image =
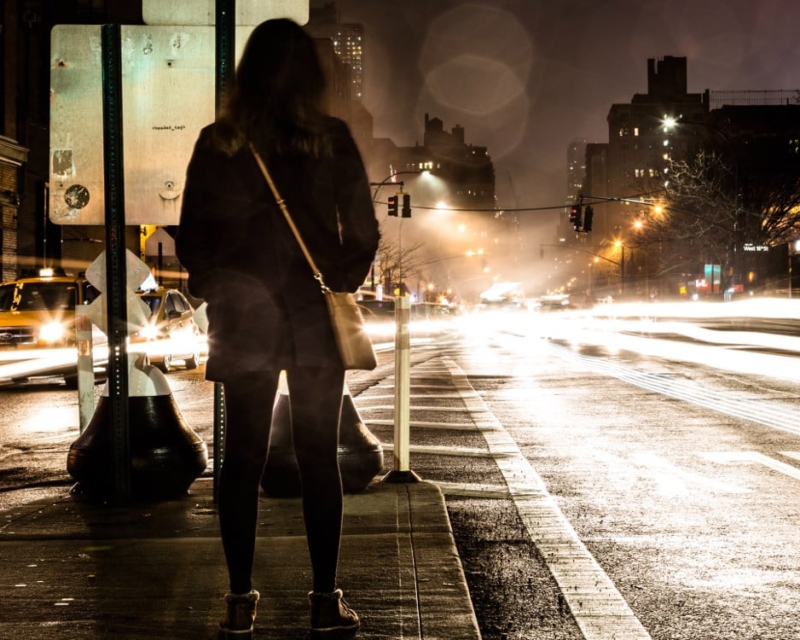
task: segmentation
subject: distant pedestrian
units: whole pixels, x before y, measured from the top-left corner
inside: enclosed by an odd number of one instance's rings
[[[302,505],[313,574],[313,590],[310,594],[312,638],[340,637],[358,629],[358,616],[344,601],[336,580],[342,521],[342,488],[338,456],[339,421],[345,374],[334,341],[322,293],[250,150],[251,143],[264,160],[300,232],[331,289],[355,292],[365,279],[377,249],[379,234],[364,165],[346,124],[322,113],[323,75],[313,39],[297,23],[281,18],[257,26],[246,44],[227,104],[215,123],[202,129],[188,168],[176,248],[181,263],[189,272],[189,292],[208,303],[209,356],[205,377],[223,383],[226,412],[225,447],[218,492],[221,537],[229,573],[230,591],[225,597],[227,610],[219,631],[219,638],[251,638],[259,594],[252,585],[260,479],[265,465],[272,411],[282,369],[288,382],[294,448],[302,483]]]

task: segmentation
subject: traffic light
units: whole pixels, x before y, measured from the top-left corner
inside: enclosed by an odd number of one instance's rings
[[[398,213],[398,195],[393,195],[388,198],[388,215],[397,217]]]
[[[411,218],[410,196],[409,194],[404,194],[403,197],[402,218]]]
[[[570,210],[569,219],[572,224],[575,231],[579,231],[581,227],[582,221],[582,207],[579,205],[571,205]]]
[[[583,226],[583,231],[588,232],[592,230],[593,212],[593,208],[591,205],[586,208],[584,217]]]

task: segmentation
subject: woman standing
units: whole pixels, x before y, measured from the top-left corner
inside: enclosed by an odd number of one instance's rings
[[[257,26],[246,44],[227,105],[215,123],[202,130],[189,164],[176,249],[179,259],[189,273],[189,292],[208,302],[209,348],[206,378],[223,383],[226,407],[225,449],[218,491],[220,530],[230,581],[226,615],[220,624],[220,638],[251,638],[259,595],[252,584],[260,480],[266,458],[272,411],[281,371],[285,369],[289,391],[293,441],[302,483],[303,513],[313,573],[313,590],[310,594],[312,637],[338,637],[358,629],[359,618],[345,603],[336,582],[342,520],[342,489],[338,457],[339,420],[345,373],[337,352],[321,290],[261,174],[250,144],[264,160],[300,232],[331,289],[354,292],[363,283],[377,249],[379,234],[362,159],[344,122],[321,113],[324,82],[313,39],[293,21],[278,18]]]

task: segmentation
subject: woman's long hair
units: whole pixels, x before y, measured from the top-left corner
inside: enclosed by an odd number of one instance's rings
[[[255,28],[247,42],[236,72],[234,85],[226,105],[218,120],[217,143],[227,153],[233,154],[250,141],[261,151],[281,154],[302,153],[317,156],[328,154],[329,148],[324,131],[325,118],[322,111],[322,101],[325,88],[324,75],[313,39],[296,23],[288,19],[274,19],[262,23]]]

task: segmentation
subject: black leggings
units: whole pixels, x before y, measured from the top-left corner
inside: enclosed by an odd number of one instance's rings
[[[339,420],[343,396],[344,370],[298,367],[287,371],[294,448],[300,472],[304,520],[313,574],[314,591],[329,592],[335,590],[342,522],[342,488],[338,457]],[[218,507],[222,542],[228,567],[231,593],[239,594],[251,591],[254,558],[260,482],[266,460],[273,406],[279,382],[279,370],[248,375],[224,382],[226,420],[224,456],[218,490]]]

